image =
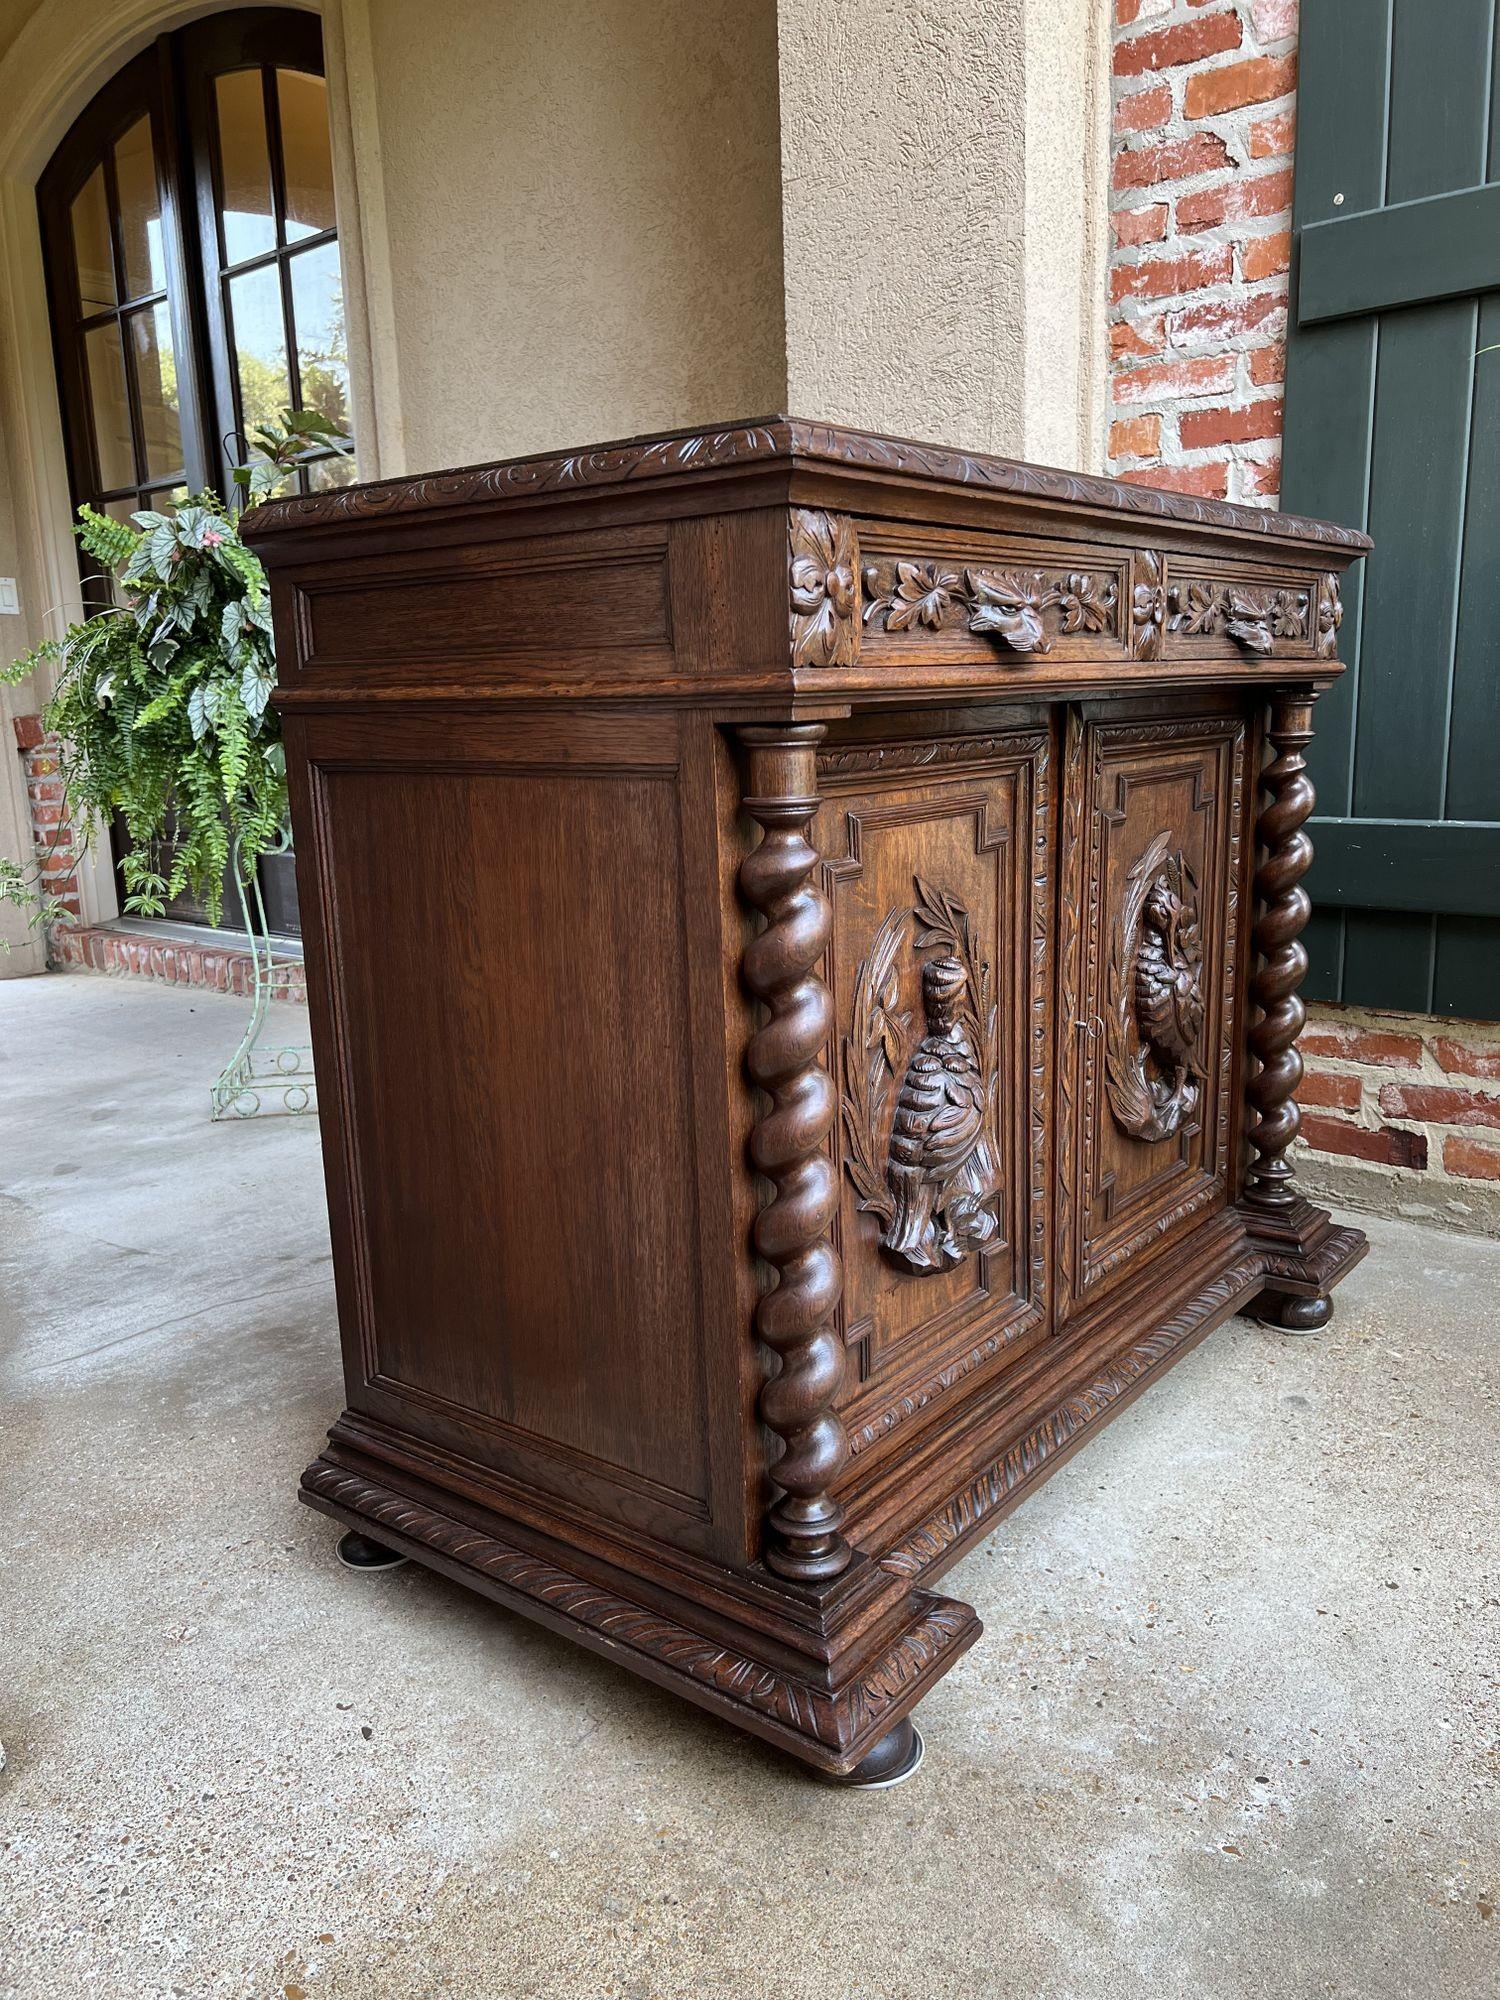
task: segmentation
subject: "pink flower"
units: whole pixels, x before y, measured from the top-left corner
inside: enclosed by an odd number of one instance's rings
[[[205,531],[203,539],[205,547],[216,547],[224,543],[225,537],[222,532],[210,529]]]

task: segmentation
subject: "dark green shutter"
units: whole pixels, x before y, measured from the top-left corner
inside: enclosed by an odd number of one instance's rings
[[[1500,337],[1500,73],[1495,0],[1302,0],[1291,308],[1289,316],[1283,505],[1368,528],[1376,550],[1350,577],[1340,652],[1350,671],[1320,703],[1311,771],[1318,790],[1308,996],[1487,1019],[1500,1016],[1500,353],[1476,354]]]

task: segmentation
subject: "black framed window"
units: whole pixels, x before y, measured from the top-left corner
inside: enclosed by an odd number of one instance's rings
[[[350,433],[349,374],[333,190],[331,143],[319,24],[311,15],[259,10],[212,17],[176,37],[188,150],[194,170],[197,237],[214,405],[237,449],[223,452],[218,477],[244,455],[237,442],[283,407],[315,409]],[[330,453],[307,461],[295,478],[303,491],[350,483],[357,476],[351,458]]]
[[[206,481],[205,414],[196,386],[189,294],[177,224],[178,194],[171,169],[172,137],[163,90],[163,66],[159,50],[147,50],[114,79],[75,124],[39,184],[39,204],[71,487],[75,504],[86,501],[121,519]]]
[[[230,468],[245,459],[247,431],[284,407],[316,409],[350,433],[349,376],[320,23],[302,10],[260,8],[216,15],[156,40],[101,91],[72,127],[38,183],[38,201],[72,499],[120,517],[206,487],[228,491]],[[298,929],[291,857],[276,856],[262,865],[262,888],[273,929]],[[330,454],[307,460],[283,485],[305,491],[349,483],[357,476],[352,458]],[[202,909],[184,896],[170,910],[180,920],[202,921]],[[99,581],[84,572],[85,601],[99,602]]]

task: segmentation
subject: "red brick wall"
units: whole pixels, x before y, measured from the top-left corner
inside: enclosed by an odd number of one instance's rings
[[[208,989],[247,998],[254,992],[255,966],[248,949],[239,950],[211,941],[197,943],[106,927],[59,926],[51,940],[51,957],[55,967],[151,980],[159,983]],[[291,1003],[305,1003],[307,996],[302,963],[282,963],[275,975],[274,999]]]
[[[151,979],[160,983],[203,987],[247,997],[254,989],[254,964],[248,950],[238,950],[207,938],[202,944],[104,927],[84,927],[77,871],[78,858],[71,828],[63,820],[63,792],[55,737],[48,734],[39,715],[14,718],[14,730],[25,768],[33,838],[41,868],[41,894],[72,917],[49,926],[48,959],[53,967]],[[276,975],[276,998],[305,1003],[305,980],[301,964],[288,964]]]
[[[64,821],[63,794],[55,736],[48,735],[39,716],[15,717],[13,726],[25,769],[32,834],[41,871],[40,890],[45,899],[67,911],[76,920],[82,916],[73,831]]]
[[[1112,237],[1110,265],[1111,469],[1126,480],[1274,506],[1279,487],[1296,64],[1297,0],[1115,0]]]
[[[1444,1182],[1500,1182],[1500,1025],[1439,1021],[1422,1017],[1323,1007],[1313,1009],[1300,1045],[1307,1070],[1300,1093],[1303,1139],[1313,1152],[1347,1162],[1402,1170],[1403,1178],[1439,1194]]]

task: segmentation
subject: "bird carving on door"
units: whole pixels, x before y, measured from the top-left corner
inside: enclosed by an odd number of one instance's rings
[[[1144,907],[1142,933],[1135,966],[1136,1022],[1163,1073],[1199,1072],[1197,1050],[1204,1023],[1204,1000],[1201,981],[1202,954],[1198,920],[1163,874],[1154,881]]]
[[[923,964],[921,979],[926,1032],[909,1059],[896,1103],[889,1144],[887,1178],[895,1209],[883,1242],[889,1254],[913,1271],[945,1270],[958,1263],[968,1249],[981,1248],[998,1234],[998,1224],[986,1206],[999,1186],[998,1166],[988,1129],[989,1092],[983,1064],[969,1026],[960,1013],[969,977],[960,959],[946,955]]]
[[[1109,1013],[1106,1019],[1106,1086],[1115,1122],[1130,1135],[1152,1144],[1177,1133],[1196,1114],[1206,1076],[1200,1052],[1206,1016],[1201,925],[1197,905],[1197,885],[1185,857],[1173,851],[1169,833],[1158,834],[1128,875],[1122,909],[1115,920],[1109,974]]]
[[[994,1212],[1002,1190],[997,1118],[996,1015],[988,963],[976,949],[968,910],[952,893],[916,875],[916,902],[889,912],[857,974],[850,1028],[843,1046],[845,1167],[856,1189],[859,1209],[880,1219],[880,1248],[905,1271],[919,1275],[951,1271],[971,1253],[1000,1245],[1003,1226]],[[923,1031],[913,1048],[909,1043],[913,1015],[901,1006],[900,952],[909,923],[918,952],[935,949],[937,955],[918,962]]]

